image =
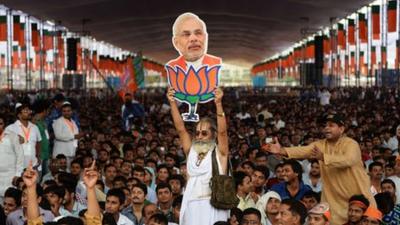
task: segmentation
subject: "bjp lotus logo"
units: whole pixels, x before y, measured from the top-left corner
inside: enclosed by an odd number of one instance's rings
[[[173,67],[166,65],[167,72],[169,85],[175,90],[175,99],[181,102],[185,102],[189,107],[189,112],[182,114],[183,120],[186,121],[196,122],[199,121],[199,116],[196,112],[198,103],[205,103],[213,99],[214,97],[213,91],[217,88],[219,79],[218,73],[222,65],[217,65],[210,67],[207,65],[205,65],[196,70],[191,65],[187,71],[185,71],[179,66]]]

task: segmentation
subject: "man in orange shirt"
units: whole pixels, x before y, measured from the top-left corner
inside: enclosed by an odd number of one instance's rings
[[[371,193],[370,188],[371,184],[363,165],[360,148],[357,142],[344,134],[345,130],[345,123],[343,118],[337,114],[331,114],[326,117],[326,124],[324,130],[325,138],[314,142],[307,146],[299,147],[283,148],[275,139],[275,143],[264,146],[263,150],[268,151],[274,154],[278,154],[292,158],[309,158],[316,159],[320,162],[321,178],[323,183],[322,192],[322,202],[327,202],[331,207],[332,218],[331,225],[342,225],[347,221],[348,201],[350,197],[356,194],[363,194],[369,200],[371,205],[376,206],[375,201]]]

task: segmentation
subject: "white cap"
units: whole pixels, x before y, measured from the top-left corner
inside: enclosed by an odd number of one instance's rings
[[[22,106],[22,103],[18,102],[17,102],[15,106],[15,109],[17,109]]]
[[[64,101],[62,105],[62,106],[66,106],[67,105],[71,106],[71,103],[68,101]]]

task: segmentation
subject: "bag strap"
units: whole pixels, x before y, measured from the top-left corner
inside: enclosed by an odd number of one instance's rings
[[[217,164],[216,153],[216,147],[215,147],[212,153],[212,176],[216,176],[219,175],[218,162]],[[232,173],[231,169],[232,169],[231,161],[230,160],[228,155],[228,163],[227,167],[228,167],[227,173],[229,173],[226,175],[230,176]]]
[[[219,175],[218,162],[217,164],[216,153],[216,149],[215,146],[212,152],[212,176],[215,177],[213,176],[217,176]]]

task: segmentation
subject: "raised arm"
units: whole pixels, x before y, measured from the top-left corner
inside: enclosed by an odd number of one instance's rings
[[[86,168],[83,175],[83,180],[85,184],[87,191],[87,197],[88,203],[87,212],[87,216],[91,218],[95,217],[100,218],[101,216],[101,211],[96,196],[95,186],[97,181],[99,177],[99,173],[95,170],[95,163],[96,161],[94,160],[90,168]]]
[[[36,187],[37,183],[38,175],[37,171],[33,170],[32,165],[32,161],[30,161],[29,165],[23,175],[23,179],[25,186],[26,184],[27,200],[27,217],[28,221],[33,221],[38,220],[40,215],[38,202],[37,198]]]
[[[314,148],[315,148],[315,144],[313,143],[309,145],[305,146],[297,147],[293,147],[285,148],[281,146],[277,138],[274,138],[274,143],[269,143],[263,146],[262,145],[262,150],[270,153],[280,155],[284,157],[295,158],[315,158],[317,157],[313,157],[312,153]]]
[[[179,135],[183,150],[186,155],[188,154],[192,143],[191,138],[185,127],[184,122],[181,116],[176,102],[174,98],[175,90],[174,92],[173,88],[170,87],[168,88],[167,97],[171,107],[171,114],[173,119],[174,125]]]
[[[217,119],[217,129],[218,147],[220,154],[224,157],[228,156],[229,152],[228,136],[227,129],[227,124],[222,104],[223,91],[219,88],[214,91],[215,96],[215,100]]]

